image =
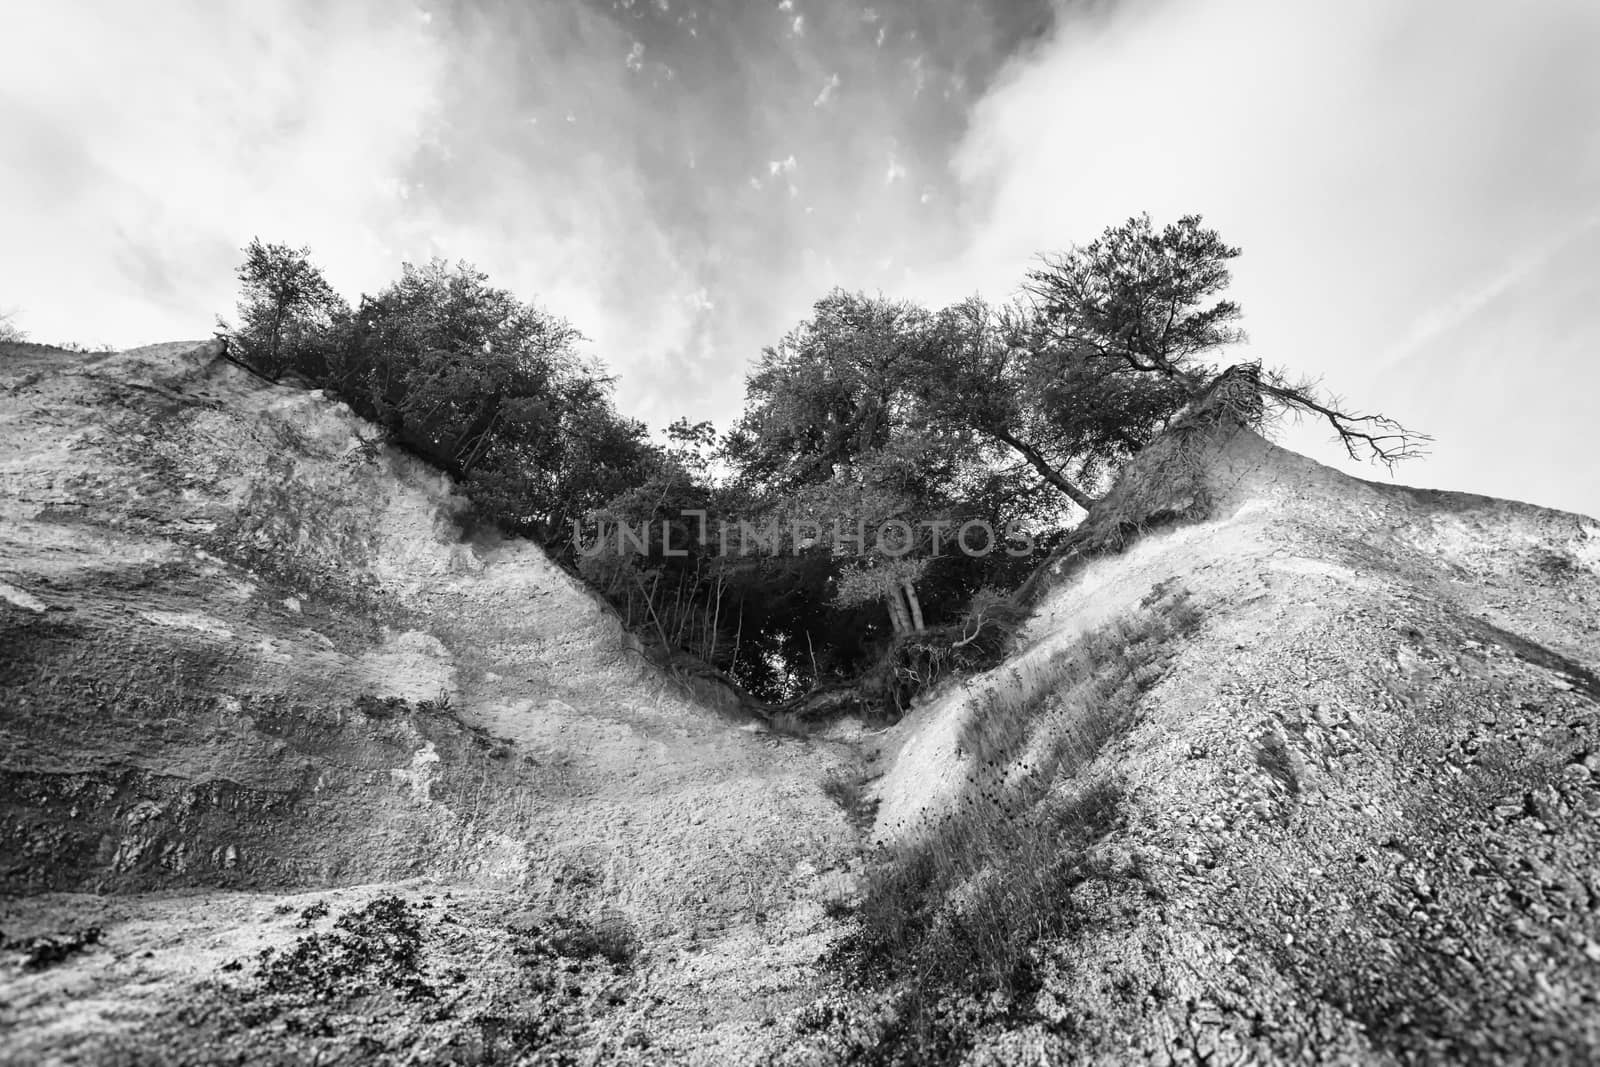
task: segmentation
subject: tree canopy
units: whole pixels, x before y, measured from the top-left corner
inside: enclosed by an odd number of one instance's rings
[[[403,264],[400,278],[375,294],[362,296],[353,312],[311,262],[309,251],[255,241],[246,248],[237,338],[243,359],[270,378],[291,372],[331,392],[383,427],[394,442],[458,477],[481,516],[511,532],[532,535],[559,548],[573,520],[638,480],[649,451],[644,425],[617,415],[611,397],[612,379],[579,358],[574,347],[581,335],[569,323],[493,286],[473,265],[435,260],[423,265]]]
[[[274,380],[290,368],[304,365],[329,346],[332,329],[349,314],[348,306],[311,262],[310,248],[264,243],[256,237],[245,248],[245,259],[236,273],[242,289],[238,306],[239,324],[232,331],[233,339],[252,368]]]
[[[1198,387],[1204,371],[1200,361],[1208,353],[1243,340],[1245,335],[1233,325],[1242,314],[1234,301],[1216,298],[1232,281],[1228,263],[1241,253],[1192,214],[1157,231],[1147,213],[1107,229],[1097,240],[1066,253],[1044,257],[1043,266],[1029,273],[1025,290],[1035,298],[1040,322],[1058,343],[1090,357],[1119,363],[1136,372],[1153,372]]]
[[[300,249],[251,241],[239,273],[243,287],[236,338],[243,359],[273,380],[286,375],[327,389],[383,428],[391,441],[453,474],[483,520],[539,540],[593,585],[660,654],[732,680],[759,699],[796,706],[838,696],[890,708],[943,671],[997,654],[1022,608],[1008,598],[1109,488],[1121,469],[1187,412],[1224,402],[1236,420],[1259,427],[1283,411],[1326,419],[1348,449],[1388,462],[1416,453],[1426,439],[1381,416],[1349,414],[1313,387],[1251,362],[1226,364],[1226,352],[1243,341],[1239,307],[1224,296],[1238,251],[1192,214],[1159,229],[1144,215],[1109,228],[1091,243],[1043,258],[1013,301],[995,304],[974,296],[941,309],[837,288],[821,296],[806,317],[764,351],[746,378],[745,408],[722,434],[709,422],[674,421],[657,440],[613,407],[611,376],[577,354],[578,328],[502,289],[468,263],[404,264],[397,280],[350,308]]]
[[[1029,273],[1024,290],[1033,298],[1040,322],[1055,340],[1103,366],[1113,366],[1165,382],[1192,401],[1205,394],[1224,374],[1208,357],[1246,339],[1235,324],[1242,314],[1232,300],[1215,299],[1232,281],[1228,263],[1241,253],[1191,214],[1157,231],[1146,214],[1109,228],[1091,244],[1044,259],[1042,267]],[[1310,416],[1327,423],[1352,459],[1369,459],[1389,464],[1423,454],[1430,439],[1381,414],[1359,414],[1346,411],[1337,399],[1322,396],[1314,380],[1291,380],[1284,371],[1261,367],[1258,360],[1248,365],[1260,401],[1247,413],[1258,426],[1279,415]]]

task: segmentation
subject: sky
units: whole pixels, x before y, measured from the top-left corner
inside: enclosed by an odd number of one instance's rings
[[[335,286],[352,299],[394,279],[403,260],[469,259],[501,285],[572,321],[618,378],[618,407],[658,427],[681,415],[727,422],[739,409],[746,370],[833,285],[941,304],[972,294],[1009,297],[1039,254],[1062,250],[1139,211],[1161,222],[1197,212],[1241,249],[1232,290],[1251,340],[1237,355],[1316,377],[1357,410],[1381,410],[1436,436],[1432,457],[1399,467],[1395,479],[1600,514],[1600,129],[1600,5],[1590,0],[946,0],[456,0],[449,2],[266,0],[0,0],[8,43],[0,78],[0,308],[36,340],[122,346],[204,336],[235,301],[232,272],[251,237],[309,247]],[[1328,463],[1339,457],[1321,430],[1286,428],[1283,441]],[[1343,464],[1383,481],[1383,468]]]

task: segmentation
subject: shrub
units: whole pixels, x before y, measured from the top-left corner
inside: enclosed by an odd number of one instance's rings
[[[888,1031],[874,1036],[869,1058],[892,1063],[952,1062],[965,1051],[973,1024],[1011,1013],[1037,987],[1033,948],[1040,940],[1072,932],[1080,920],[1071,895],[1075,887],[1100,874],[1090,866],[1086,850],[1116,826],[1123,796],[1117,783],[1101,780],[1066,798],[1051,798],[1017,814],[997,815],[988,803],[968,804],[915,843],[891,848],[871,870],[853,918],[854,926],[831,960],[853,987],[883,996],[893,1007]]]
[[[263,243],[255,237],[245,249],[245,260],[236,273],[243,288],[238,306],[239,326],[231,333],[242,360],[265,377],[275,380],[289,369],[305,370],[312,363],[320,363],[337,324],[348,317],[348,307],[310,260],[310,249]]]
[[[607,912],[592,924],[559,918],[548,932],[547,943],[556,955],[577,960],[603,959],[616,967],[630,967],[639,952],[639,941],[631,924],[620,913]]]

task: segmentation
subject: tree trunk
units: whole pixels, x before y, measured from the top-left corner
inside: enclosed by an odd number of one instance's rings
[[[1013,449],[1021,455],[1044,477],[1047,482],[1062,492],[1077,505],[1087,511],[1096,501],[1063,476],[1034,448],[1002,429],[991,429],[990,434]]]
[[[457,465],[463,476],[468,473],[483,451],[488,441],[488,435],[500,415],[501,401],[499,395],[492,395],[479,401],[477,409],[467,428],[455,438],[449,447],[445,462]],[[477,444],[465,462],[458,457],[461,451],[475,439]],[[424,422],[424,433],[429,429]]]
[[[287,306],[280,302],[274,309],[274,317],[271,331],[268,354],[269,366],[263,370],[275,382],[282,373],[279,355],[281,344],[281,336],[287,315]]]
[[[914,583],[909,579],[903,582],[903,587],[906,599],[909,605],[912,626],[915,631],[921,634],[925,629],[924,616],[915,589]]]
[[[905,603],[898,587],[890,587],[886,593],[886,600],[894,630],[897,635],[906,632],[910,629],[910,623]]]

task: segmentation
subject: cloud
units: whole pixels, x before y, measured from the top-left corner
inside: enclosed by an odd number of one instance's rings
[[[832,73],[829,77],[813,102],[813,107],[822,107],[829,103],[833,96],[840,86],[840,79],[837,73]]]
[[[1531,283],[1536,284],[1553,269],[1552,260],[1574,245],[1580,245],[1600,223],[1600,213],[1584,219],[1561,223],[1559,234],[1552,239],[1536,244],[1515,256],[1497,273],[1457,291],[1444,302],[1423,312],[1413,320],[1408,331],[1380,355],[1377,370],[1383,371],[1425,351],[1430,344],[1468,321],[1503,297]]]
[[[211,313],[231,305],[232,271],[240,247],[256,232],[315,241],[335,274],[367,285],[391,254],[383,245],[379,223],[406,210],[395,196],[395,178],[423,136],[438,65],[422,19],[396,19],[385,5],[223,5],[170,2],[150,5],[36,3],[19,5],[7,14],[7,60],[0,67],[0,142],[17,165],[0,169],[0,246],[0,290],[23,308],[18,320],[40,339],[131,343],[208,333]]]
[[[25,4],[8,18],[8,63],[0,66],[0,136],[21,167],[0,171],[0,240],[11,253],[0,262],[0,298],[36,336],[124,344],[207,333],[213,312],[231,309],[238,249],[253,236],[311,246],[333,283],[351,297],[396,276],[400,261],[437,255],[474,261],[496,281],[570,318],[621,377],[621,406],[658,424],[680,414],[726,419],[739,405],[742,369],[832,285],[891,289],[903,276],[894,264],[937,261],[955,242],[957,219],[924,211],[918,191],[882,185],[884,145],[940,194],[954,182],[944,164],[971,101],[1021,41],[1038,36],[1050,0],[973,5],[962,0],[894,0],[864,12],[823,7],[778,15],[767,6],[577,0],[524,6],[465,0],[410,10],[369,0],[331,6],[300,0],[254,4],[167,0],[135,6],[88,0],[74,5]],[[713,294],[714,311],[693,295]]]
[[[1427,428],[1428,382],[1455,375],[1458,365],[1432,341],[1447,334],[1491,304],[1506,314],[1556,283],[1555,270],[1600,272],[1583,232],[1600,206],[1600,70],[1587,43],[1600,39],[1600,7],[1577,0],[1523,6],[1426,0],[1400,5],[1371,0],[1285,4],[1264,0],[1137,1],[1063,20],[1050,41],[1016,63],[979,103],[954,163],[972,222],[966,248],[924,280],[936,296],[1015,285],[1035,253],[1090,239],[1105,225],[1147,209],[1159,220],[1199,211],[1245,254],[1237,261],[1235,293],[1245,308],[1251,356],[1325,377],[1330,387]],[[1404,475],[1462,486],[1508,483],[1514,471],[1549,465],[1550,457],[1494,434],[1440,440],[1437,459]],[[1545,347],[1573,331],[1595,332],[1595,315],[1570,303],[1503,354],[1538,376]],[[1497,424],[1501,395],[1471,387],[1452,391],[1484,427]],[[1424,379],[1385,377],[1386,367],[1409,351],[1430,361]],[[1600,451],[1600,430],[1575,430],[1574,447]],[[1302,434],[1292,442],[1335,454]],[[1557,256],[1564,247],[1592,257]]]
[[[514,5],[462,0],[410,10],[377,0],[54,4],[20,0],[7,11],[7,62],[0,65],[0,139],[10,164],[0,172],[0,300],[35,337],[127,344],[206,334],[214,312],[231,309],[238,249],[251,237],[311,245],[335,286],[352,296],[393,279],[402,259],[469,258],[502,284],[571,319],[620,377],[620,406],[658,426],[678,415],[725,420],[739,407],[743,371],[832,285],[937,301],[1012,292],[1038,252],[1062,248],[1140,210],[1163,220],[1198,210],[1244,251],[1235,271],[1255,357],[1325,377],[1332,388],[1441,434],[1438,458],[1404,476],[1472,488],[1513,484],[1519,471],[1554,470],[1543,498],[1600,512],[1600,495],[1565,497],[1549,434],[1473,438],[1463,420],[1493,426],[1503,397],[1536,402],[1498,376],[1510,364],[1528,381],[1560,373],[1563,405],[1600,385],[1578,353],[1598,332],[1583,279],[1600,278],[1594,217],[1600,212],[1600,74],[1588,43],[1600,38],[1600,8],[1588,0],[1539,2],[1147,0],[1060,5],[1050,0],[881,0],[868,9],[834,5],[787,6],[593,0]],[[1567,413],[1550,418],[1574,450],[1600,451],[1596,430]]]

